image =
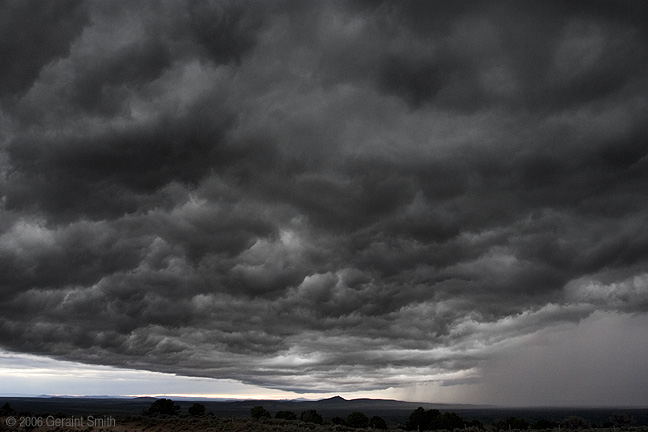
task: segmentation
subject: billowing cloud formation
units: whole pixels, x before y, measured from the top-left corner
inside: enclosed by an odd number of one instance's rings
[[[325,2],[306,5],[295,2],[65,2],[56,6],[18,1],[3,3],[0,71],[0,157],[2,205],[0,223],[0,348],[88,363],[219,378],[289,390],[334,391],[396,387],[416,382],[479,379],[475,371],[500,346],[558,323],[578,322],[595,312],[642,313],[648,312],[648,126],[648,8],[641,2]]]

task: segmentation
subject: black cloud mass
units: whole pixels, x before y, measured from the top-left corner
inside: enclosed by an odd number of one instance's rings
[[[370,390],[438,380],[479,367],[493,348],[557,323],[577,322],[596,312],[643,315],[648,309],[648,4],[641,1],[520,1],[266,2],[203,1],[33,2],[14,0],[0,4],[0,348],[86,363],[236,380],[272,388],[313,391]]]

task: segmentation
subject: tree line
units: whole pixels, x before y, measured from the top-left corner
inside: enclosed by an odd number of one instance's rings
[[[332,424],[341,425],[356,428],[365,428],[370,427],[374,429],[387,429],[387,424],[380,416],[374,416],[370,418],[362,412],[352,412],[345,418],[339,417],[335,417],[331,419]],[[324,421],[323,417],[315,410],[307,410],[302,412],[299,419],[303,421],[318,424],[322,424]],[[272,417],[270,412],[261,406],[256,406],[250,409],[251,417],[256,419]],[[297,420],[297,416],[295,412],[289,411],[278,411],[275,415],[275,419]]]
[[[387,424],[380,416],[374,416],[370,418],[361,412],[352,412],[345,418],[335,417],[331,420],[333,424],[337,424],[355,428],[363,428],[370,427],[374,429],[387,429]],[[164,398],[156,400],[152,403],[149,409],[145,410],[143,414],[149,416],[175,416],[180,414],[181,407],[169,399]],[[302,412],[299,417],[301,421],[318,424],[323,424],[325,419],[315,410],[307,410]],[[271,414],[268,410],[261,406],[255,406],[250,409],[250,416],[255,419],[272,418]],[[206,411],[205,406],[199,403],[194,403],[188,410],[188,414],[192,416],[200,416],[205,415]],[[275,415],[274,419],[293,420],[297,420],[297,414],[292,411],[278,411]]]
[[[436,409],[426,410],[419,406],[409,416],[404,426],[409,431],[434,431],[443,430],[452,431],[456,429],[485,429],[484,425],[476,419],[468,420],[464,419],[454,412],[446,412],[442,413]],[[569,430],[584,429],[590,427],[586,420],[579,417],[570,417],[559,422],[540,419],[534,425],[521,418],[510,417],[505,420],[497,420],[491,425],[497,430],[525,430],[530,429],[541,430],[552,429],[562,426]],[[387,425],[384,419],[379,416],[368,417],[365,413],[356,411],[349,414],[345,417],[334,416],[330,421],[333,425],[340,425],[355,428],[387,429]],[[175,416],[180,414],[180,407],[169,399],[157,399],[143,414],[150,416]],[[616,414],[611,417],[609,422],[599,425],[603,427],[621,427],[630,425],[633,421],[624,414]],[[299,420],[310,423],[323,424],[325,419],[313,409],[302,411],[299,416]],[[250,409],[250,417],[257,420],[265,418],[272,418],[271,413],[262,406],[255,406]],[[205,406],[197,402],[187,409],[190,416],[202,416],[206,414]],[[298,420],[296,412],[283,410],[276,412],[274,418],[284,420]],[[1,408],[7,412],[11,407],[7,404]]]

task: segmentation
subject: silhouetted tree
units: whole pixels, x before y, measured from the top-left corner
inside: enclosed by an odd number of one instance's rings
[[[409,430],[427,430],[431,429],[432,424],[441,414],[439,410],[433,409],[426,411],[421,407],[419,407],[411,413],[406,423],[406,428]]]
[[[540,419],[533,425],[533,429],[553,429],[557,427],[556,423],[546,419]]]
[[[561,425],[565,427],[573,430],[576,429],[583,429],[587,427],[588,427],[588,423],[584,418],[575,416],[571,416],[561,422]]]
[[[275,418],[277,419],[292,420],[296,420],[297,418],[295,413],[291,411],[279,411],[275,414]]]
[[[201,416],[205,414],[205,406],[199,403],[195,403],[190,407],[188,409],[188,413],[193,416]]]
[[[508,429],[517,429],[521,430],[528,429],[530,424],[523,419],[510,416],[512,417],[507,418],[505,422],[504,423],[505,428]]]
[[[453,430],[456,428],[464,428],[464,420],[454,412],[446,412],[441,414],[430,417],[428,428],[432,430],[438,430],[442,429],[449,430]]]
[[[322,424],[323,420],[322,416],[317,413],[316,410],[307,410],[302,412],[300,418],[302,421],[314,423],[318,424]]]
[[[387,429],[387,425],[385,421],[381,417],[377,416],[373,416],[370,420],[369,422],[369,426],[374,429],[379,429],[383,430]]]
[[[411,413],[407,420],[406,425],[407,430],[424,430],[428,428],[428,421],[427,417],[426,412],[422,407],[419,407]]]
[[[0,415],[10,415],[15,413],[15,410],[13,410],[8,402],[7,401],[0,409]]]
[[[611,419],[613,426],[618,427],[622,427],[631,425],[633,422],[632,418],[628,415],[624,413],[623,413],[616,412],[612,414]]]
[[[431,420],[441,415],[441,412],[437,409],[429,409],[426,414],[429,420]]]
[[[471,427],[479,429],[484,429],[484,427],[483,423],[476,419],[475,419],[468,421],[464,421],[465,426],[467,427]]]
[[[145,412],[148,415],[169,415],[171,416],[179,414],[181,408],[171,400],[163,398],[159,399],[152,403],[151,407]]]
[[[264,417],[267,418],[271,418],[271,416],[270,412],[263,407],[261,406],[255,406],[250,409],[250,414],[252,418],[259,419]]]
[[[350,413],[347,417],[347,426],[355,428],[366,428],[369,424],[369,418],[363,413],[358,411]]]
[[[331,418],[331,422],[335,425],[341,425],[346,426],[347,424],[346,420],[343,418],[338,416]]]

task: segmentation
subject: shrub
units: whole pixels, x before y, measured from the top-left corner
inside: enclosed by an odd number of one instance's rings
[[[476,419],[475,419],[465,422],[465,426],[469,428],[477,429],[482,430],[484,429],[484,426],[482,422]]]
[[[8,402],[7,401],[0,409],[0,415],[10,415],[15,413],[15,410],[13,410]]]
[[[302,412],[300,418],[303,421],[312,423],[321,424],[323,423],[323,419],[322,416],[317,413],[316,410],[308,410]]]
[[[205,414],[205,406],[199,403],[195,403],[188,409],[188,413],[193,416],[201,416]]]
[[[277,419],[292,420],[296,420],[297,418],[295,413],[291,411],[279,411],[275,414],[275,418]]]
[[[155,401],[147,411],[145,411],[145,414],[150,415],[178,415],[180,411],[180,407],[171,400],[163,398]]]
[[[557,425],[555,422],[545,419],[539,419],[534,426],[534,429],[553,429],[557,427]]]
[[[579,429],[583,429],[588,427],[588,422],[583,418],[575,416],[571,416],[561,422],[562,426],[566,427],[566,428],[574,430]]]
[[[440,411],[435,409],[431,409],[426,411],[421,407],[419,407],[411,413],[406,423],[406,430],[427,430],[431,429],[431,424],[433,420],[440,416]]]
[[[415,411],[411,413],[406,423],[406,430],[445,430],[464,429],[467,425],[465,420],[455,413],[451,412],[440,413],[440,410],[432,409],[425,411],[422,407],[418,407]],[[478,421],[478,425],[481,426],[481,425]]]
[[[369,426],[374,429],[383,429],[383,430],[387,429],[387,425],[385,421],[381,417],[377,416],[373,416],[370,420],[369,422]]]
[[[369,424],[369,419],[364,413],[360,412],[351,412],[347,417],[347,426],[355,428],[366,428]]]
[[[271,418],[271,416],[270,412],[261,406],[254,406],[254,407],[250,409],[250,413],[251,417],[257,419],[264,418]]]
[[[448,430],[453,430],[457,428],[464,428],[465,424],[463,419],[454,412],[445,412],[445,413],[438,415],[434,417],[430,420],[429,428],[433,430],[445,429]]]
[[[611,423],[616,427],[622,427],[631,425],[633,422],[633,420],[628,414],[616,412],[612,414],[611,419]]]
[[[343,418],[338,416],[331,418],[331,422],[335,425],[341,425],[346,426],[347,424],[346,420]]]

